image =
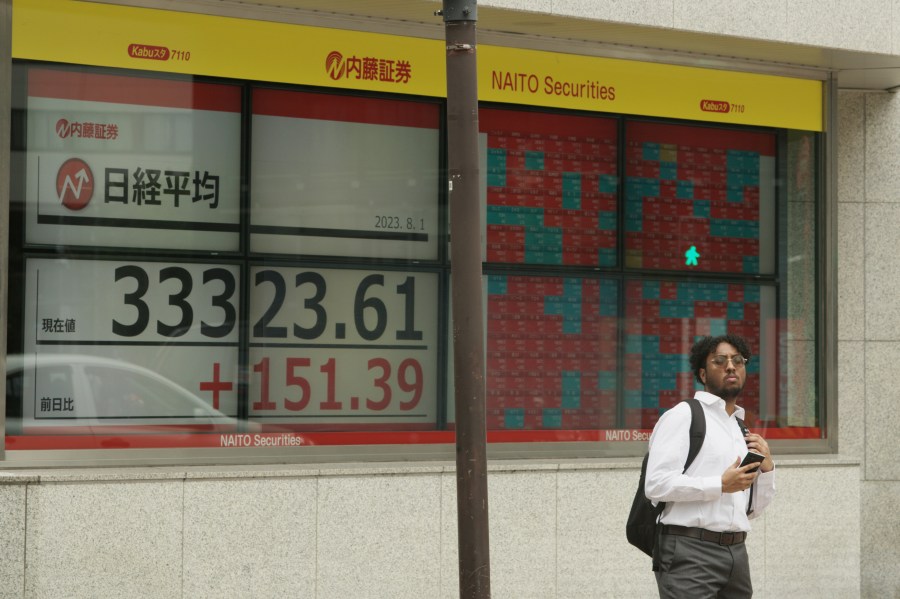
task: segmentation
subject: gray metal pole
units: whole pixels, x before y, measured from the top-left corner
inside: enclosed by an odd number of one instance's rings
[[[10,143],[12,107],[11,74],[12,0],[0,0],[0,380],[5,380],[6,343],[9,267],[8,251],[10,203]],[[5,457],[5,403],[8,399],[4,396],[0,401],[0,460]]]
[[[455,372],[457,498],[460,599],[486,599],[490,597],[490,578],[484,362],[484,326],[483,321],[479,189],[477,72],[475,24],[477,19],[475,0],[454,1],[444,0],[442,13],[446,30],[447,117],[451,254],[451,275]]]

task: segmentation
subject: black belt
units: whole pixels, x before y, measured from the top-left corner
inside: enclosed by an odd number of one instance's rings
[[[747,532],[714,532],[702,528],[671,525],[664,525],[662,528],[662,533],[671,535],[691,537],[705,541],[712,542],[722,545],[732,545],[742,543],[746,540]]]

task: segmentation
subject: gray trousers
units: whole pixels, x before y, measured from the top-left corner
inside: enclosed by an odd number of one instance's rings
[[[660,551],[660,568],[656,575],[660,599],[746,599],[752,597],[749,563],[745,544],[723,545],[689,537],[663,534],[661,538]]]

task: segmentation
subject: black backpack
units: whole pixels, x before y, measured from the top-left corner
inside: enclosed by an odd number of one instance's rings
[[[665,502],[659,502],[655,507],[645,495],[644,491],[647,465],[649,455],[649,451],[645,456],[642,463],[638,487],[636,491],[626,525],[626,534],[628,542],[654,558],[654,570],[656,570],[656,559],[654,555],[659,533],[657,521],[665,506]],[[706,432],[706,422],[702,406],[696,398],[691,398],[683,401],[689,402],[692,414],[690,430],[690,446],[684,468],[685,472],[697,455],[703,443]]]

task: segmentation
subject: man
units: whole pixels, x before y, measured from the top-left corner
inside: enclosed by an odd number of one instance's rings
[[[748,598],[752,596],[749,564],[744,541],[750,528],[749,519],[759,516],[774,496],[774,465],[768,444],[760,435],[742,431],[735,418],[744,418],[744,410],[736,403],[746,381],[746,367],[750,354],[746,340],[734,335],[700,338],[691,349],[690,364],[695,377],[706,389],[695,394],[702,406],[706,421],[706,436],[700,451],[689,468],[682,473],[689,448],[690,406],[683,401],[662,415],[651,436],[645,487],[646,496],[655,502],[667,502],[659,522],[663,524],[658,551],[659,567],[656,573],[659,595],[662,599]],[[764,456],[762,463],[739,466],[748,449]]]

